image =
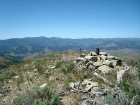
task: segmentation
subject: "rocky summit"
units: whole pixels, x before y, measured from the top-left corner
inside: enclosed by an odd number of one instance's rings
[[[111,70],[113,70],[110,68],[117,68],[122,66],[122,60],[117,57],[113,56],[110,56],[112,55],[105,53],[107,52],[100,52],[100,54],[98,55],[94,52],[89,53],[91,54],[84,55],[86,54],[81,54],[79,58],[77,58],[75,62],[74,62],[78,70],[79,68],[79,70],[85,68],[92,70],[99,69],[102,73],[104,72],[106,73],[110,71]]]
[[[72,50],[68,50],[68,51],[53,53],[31,60],[29,60],[0,70],[0,104],[3,105],[136,105],[140,104],[140,79],[139,74],[140,76],[139,70],[136,66],[132,66],[128,65],[129,63],[117,56],[112,55],[107,52],[101,52],[97,53],[93,51],[89,52],[80,53]],[[136,64],[139,65],[139,63]]]

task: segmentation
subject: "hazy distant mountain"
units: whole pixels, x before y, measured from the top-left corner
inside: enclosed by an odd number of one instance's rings
[[[53,52],[65,51],[66,50],[70,49],[74,50],[79,51],[80,47],[83,50],[89,50],[87,51],[96,50],[94,49],[98,47],[101,48],[103,50],[118,50],[126,48],[135,49],[140,50],[140,38],[104,38],[106,39],[99,38],[95,39],[91,38],[75,39],[66,38],[50,37],[52,38],[42,37],[28,37],[26,38],[16,38],[5,40],[0,40],[0,53],[9,55],[22,59],[24,58],[25,60],[28,59],[36,57],[34,56],[39,56]]]

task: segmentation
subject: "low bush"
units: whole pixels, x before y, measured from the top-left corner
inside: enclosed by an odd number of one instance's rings
[[[110,94],[106,96],[105,97],[106,103],[109,105],[118,105],[117,101],[116,103],[115,100],[111,94]]]
[[[75,66],[75,65],[76,64],[73,63],[69,64],[67,67],[66,65],[67,71],[68,72],[69,72],[73,70]]]
[[[59,96],[54,94],[51,89],[47,86],[46,85],[43,89],[37,88],[33,88],[35,89],[31,90],[20,96],[19,96],[13,100],[13,104],[16,105],[58,105],[62,104],[60,102]]]
[[[74,63],[70,63],[70,64],[65,67],[64,67],[61,69],[64,74],[70,73],[73,69],[74,69],[75,65]]]
[[[58,61],[55,68],[60,68],[62,66],[63,62],[61,60],[59,63]]]
[[[37,65],[37,67],[36,67],[39,74],[43,74],[44,72],[43,67],[41,65]]]
[[[5,71],[1,73],[0,76],[0,82],[2,83],[4,80],[9,79],[16,75],[15,72],[11,71]]]
[[[22,105],[23,101],[24,103],[24,98],[21,96],[18,97],[13,100],[14,105]]]

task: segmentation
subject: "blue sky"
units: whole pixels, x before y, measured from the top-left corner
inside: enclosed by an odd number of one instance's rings
[[[0,0],[0,39],[18,38],[43,36],[48,37],[74,38],[114,38],[118,37],[123,38],[127,37],[128,38],[136,37],[140,37],[140,0]]]

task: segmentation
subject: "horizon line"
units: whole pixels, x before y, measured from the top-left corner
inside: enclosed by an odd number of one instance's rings
[[[138,38],[139,40],[140,37],[116,37],[108,38],[110,37],[102,38],[101,37],[95,38],[91,37],[87,38],[69,38],[63,37],[59,37],[51,36],[53,37],[40,36],[37,36],[33,37],[27,37],[17,38],[19,37],[15,38],[11,38],[5,39],[0,39],[1,40],[7,40],[14,39],[18,39],[31,38],[37,38],[41,37],[50,38],[54,38],[67,39],[117,39],[115,38],[122,39],[126,39],[124,38],[128,39],[132,39],[131,38],[133,39]]]

